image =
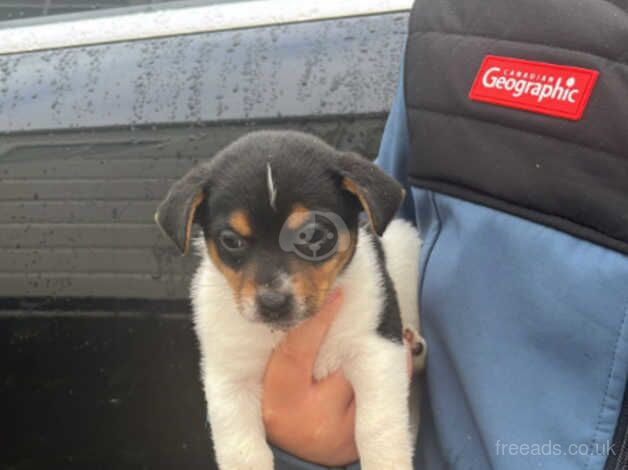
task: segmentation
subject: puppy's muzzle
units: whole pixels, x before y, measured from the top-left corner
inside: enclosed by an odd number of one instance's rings
[[[261,318],[266,321],[277,321],[286,320],[293,310],[293,297],[291,294],[276,290],[268,289],[260,289],[257,294],[256,299]]]

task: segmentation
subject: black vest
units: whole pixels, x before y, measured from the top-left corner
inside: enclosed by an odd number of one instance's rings
[[[417,0],[412,10],[405,62],[405,92],[412,157],[408,169],[411,183],[498,209],[553,227],[612,249],[628,253],[628,0],[579,0]],[[581,119],[554,117],[544,113],[582,99],[586,90],[578,89],[568,69],[551,68],[556,65],[581,68],[599,72]],[[487,55],[519,59],[541,63],[493,67],[489,74],[478,73]],[[484,92],[506,97],[506,103],[494,104],[469,98],[476,77]],[[535,112],[517,109],[521,104],[534,102]],[[552,85],[541,99],[544,84]]]

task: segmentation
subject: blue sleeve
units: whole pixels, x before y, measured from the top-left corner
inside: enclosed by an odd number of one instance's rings
[[[275,458],[275,469],[278,470],[349,470],[360,470],[359,463],[355,463],[346,467],[325,467],[303,461],[277,448],[272,447]]]
[[[400,75],[399,83],[382,137],[378,156],[375,163],[400,182],[406,190],[406,197],[399,212],[400,216],[416,224],[415,217],[415,210],[414,205],[407,180],[407,163],[409,151],[409,141],[403,85],[403,66],[402,64]]]

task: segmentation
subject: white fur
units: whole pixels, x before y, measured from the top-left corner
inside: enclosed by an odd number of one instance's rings
[[[415,335],[416,341],[421,343],[423,347],[422,353],[414,358],[414,371],[420,371],[424,370],[427,351],[427,346],[423,338],[420,334],[420,316],[418,310],[419,301],[418,297],[419,289],[419,256],[421,243],[414,226],[406,222],[397,221],[390,224],[382,237],[382,242],[386,257],[386,264],[387,270],[395,286],[404,329],[410,328]],[[415,375],[411,384],[409,400],[411,429],[414,442],[418,433],[419,427],[420,409],[418,405],[421,399],[419,376]]]
[[[276,212],[276,205],[277,189],[274,182],[272,174],[272,169],[269,161],[267,164],[267,185],[269,196],[269,202],[272,209]]]
[[[410,470],[413,448],[407,401],[409,383],[406,371],[406,353],[404,347],[380,336],[377,331],[383,298],[381,273],[376,269],[376,253],[367,234],[361,231],[354,257],[336,283],[343,288],[343,304],[321,347],[314,371],[317,380],[340,368],[353,386],[356,398],[356,440],[363,470]],[[262,378],[269,355],[283,336],[283,332],[271,331],[265,324],[248,322],[238,312],[232,292],[226,281],[212,263],[203,248],[201,264],[193,280],[192,292],[195,326],[201,348],[201,370],[217,460],[221,470],[273,470],[273,455],[266,442],[261,413]],[[419,327],[417,301],[419,242],[416,231],[406,222],[394,221],[389,226],[383,238],[388,270],[399,294],[399,301],[403,319],[417,332]]]

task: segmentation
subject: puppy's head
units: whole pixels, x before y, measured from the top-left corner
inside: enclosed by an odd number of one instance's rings
[[[266,322],[277,328],[288,328],[314,314],[322,304],[338,276],[351,260],[357,243],[358,215],[364,209],[374,230],[380,236],[403,200],[403,189],[399,184],[365,159],[355,154],[339,151],[310,135],[288,131],[267,131],[248,134],[229,145],[208,162],[193,169],[174,185],[157,210],[156,221],[182,252],[187,253],[193,223],[198,223],[202,228],[209,257],[229,283],[241,315],[251,321]]]

